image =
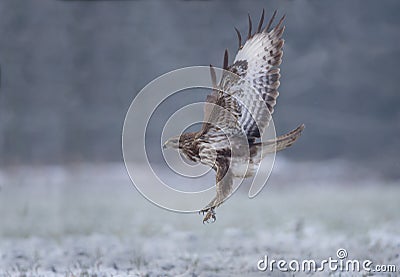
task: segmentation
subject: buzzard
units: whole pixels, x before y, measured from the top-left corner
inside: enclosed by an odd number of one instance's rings
[[[178,136],[170,138],[164,143],[163,148],[177,149],[189,160],[211,166],[216,172],[216,195],[208,205],[200,211],[205,215],[202,223],[216,220],[215,209],[224,202],[233,191],[233,178],[238,177],[242,178],[254,175],[263,157],[270,152],[282,150],[290,146],[297,140],[304,128],[303,124],[287,134],[265,141],[260,141],[262,133],[270,121],[278,95],[280,72],[279,66],[282,60],[284,41],[282,37],[285,27],[283,23],[285,16],[281,18],[275,27],[271,28],[276,15],[275,11],[266,27],[263,27],[264,15],[264,9],[255,33],[252,32],[252,23],[250,15],[248,16],[249,26],[246,40],[243,45],[240,32],[235,28],[239,42],[238,51],[232,65],[228,65],[228,51],[225,49],[222,79],[217,83],[215,70],[210,64],[210,70],[213,87],[212,93],[207,96],[204,112],[204,118],[201,130],[197,132],[184,133]]]

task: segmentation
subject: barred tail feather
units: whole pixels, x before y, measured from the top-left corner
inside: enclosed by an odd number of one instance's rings
[[[305,127],[303,123],[300,126],[288,133],[277,137],[276,139],[267,140],[267,141],[255,144],[258,146],[262,146],[262,157],[263,157],[267,154],[273,153],[275,151],[277,152],[289,147],[299,138],[301,134]]]

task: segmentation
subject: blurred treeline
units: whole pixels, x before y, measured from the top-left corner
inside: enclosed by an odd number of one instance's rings
[[[248,11],[257,22],[263,7],[269,17],[275,8],[287,15],[280,96],[274,117],[277,132],[282,133],[305,122],[306,129],[302,138],[292,149],[281,154],[299,161],[306,160],[347,159],[378,171],[389,177],[400,177],[400,109],[399,75],[400,57],[400,1],[311,1],[304,0],[282,1],[114,1],[2,0],[0,4],[0,54],[1,76],[0,101],[0,161],[3,166],[19,164],[48,164],[81,161],[96,162],[121,161],[121,132],[125,114],[136,93],[150,81],[162,74],[174,69],[195,65],[222,64],[223,49],[229,48],[232,60],[237,44],[234,25],[246,34]],[[154,123],[149,130],[149,136],[156,135],[161,127]],[[159,138],[149,140],[158,147]]]

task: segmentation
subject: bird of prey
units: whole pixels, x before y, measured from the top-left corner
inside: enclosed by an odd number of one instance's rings
[[[202,223],[216,220],[215,209],[224,202],[233,191],[233,178],[238,177],[242,178],[254,175],[263,157],[270,152],[282,150],[290,146],[297,140],[304,128],[303,124],[287,134],[265,141],[260,141],[263,130],[269,125],[278,95],[280,72],[279,66],[282,60],[284,41],[282,37],[285,27],[283,23],[285,16],[282,17],[275,27],[271,27],[276,15],[275,11],[266,27],[263,27],[264,15],[264,9],[255,33],[252,32],[252,23],[250,15],[248,16],[249,26],[246,40],[243,45],[240,32],[235,28],[239,42],[238,51],[232,65],[229,65],[227,49],[225,52],[223,66],[224,71],[220,80],[217,84],[215,69],[210,65],[211,78],[214,87],[212,93],[207,96],[204,112],[204,118],[201,130],[197,132],[184,133],[169,139],[164,143],[163,148],[177,149],[189,160],[211,166],[216,172],[216,197],[201,211],[205,216]],[[248,163],[248,168],[242,165]]]

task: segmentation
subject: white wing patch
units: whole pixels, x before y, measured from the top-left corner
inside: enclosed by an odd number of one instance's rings
[[[232,65],[228,66],[228,54],[225,50],[224,63],[224,69],[234,74],[224,73],[220,82],[217,86],[215,91],[207,98],[207,102],[218,105],[231,114],[228,117],[226,112],[208,108],[209,104],[205,108],[205,118],[212,120],[207,122],[215,123],[224,129],[225,134],[229,134],[236,135],[243,132],[247,136],[249,141],[254,141],[255,138],[261,137],[263,131],[268,125],[276,104],[276,100],[279,94],[278,91],[280,74],[278,66],[281,64],[283,54],[282,49],[284,43],[282,36],[284,29],[282,25],[284,16],[272,30],[268,30],[275,16],[274,14],[267,27],[261,30],[264,16],[264,12],[255,34],[251,34],[251,20],[249,16],[249,32],[245,44],[239,46],[239,50]],[[204,125],[202,135],[206,135],[206,133],[220,133],[221,129],[212,127],[213,124]],[[215,73],[211,67],[211,75],[215,83]],[[238,30],[239,44],[241,44],[241,36]]]
[[[248,65],[245,74],[240,75],[244,81],[239,84],[232,86],[232,90],[239,90],[234,95],[241,104],[246,107],[242,112],[239,122],[243,129],[249,137],[260,137],[263,130],[267,127],[276,104],[276,100],[279,95],[278,88],[280,84],[279,80],[280,76],[280,69],[277,67],[281,64],[283,52],[282,49],[284,42],[282,36],[285,27],[281,26],[284,18],[282,18],[276,27],[268,32],[266,29],[251,36],[239,50],[236,56],[233,65],[228,69],[235,73],[236,67],[245,61]],[[254,90],[256,90],[257,95],[254,95]]]

